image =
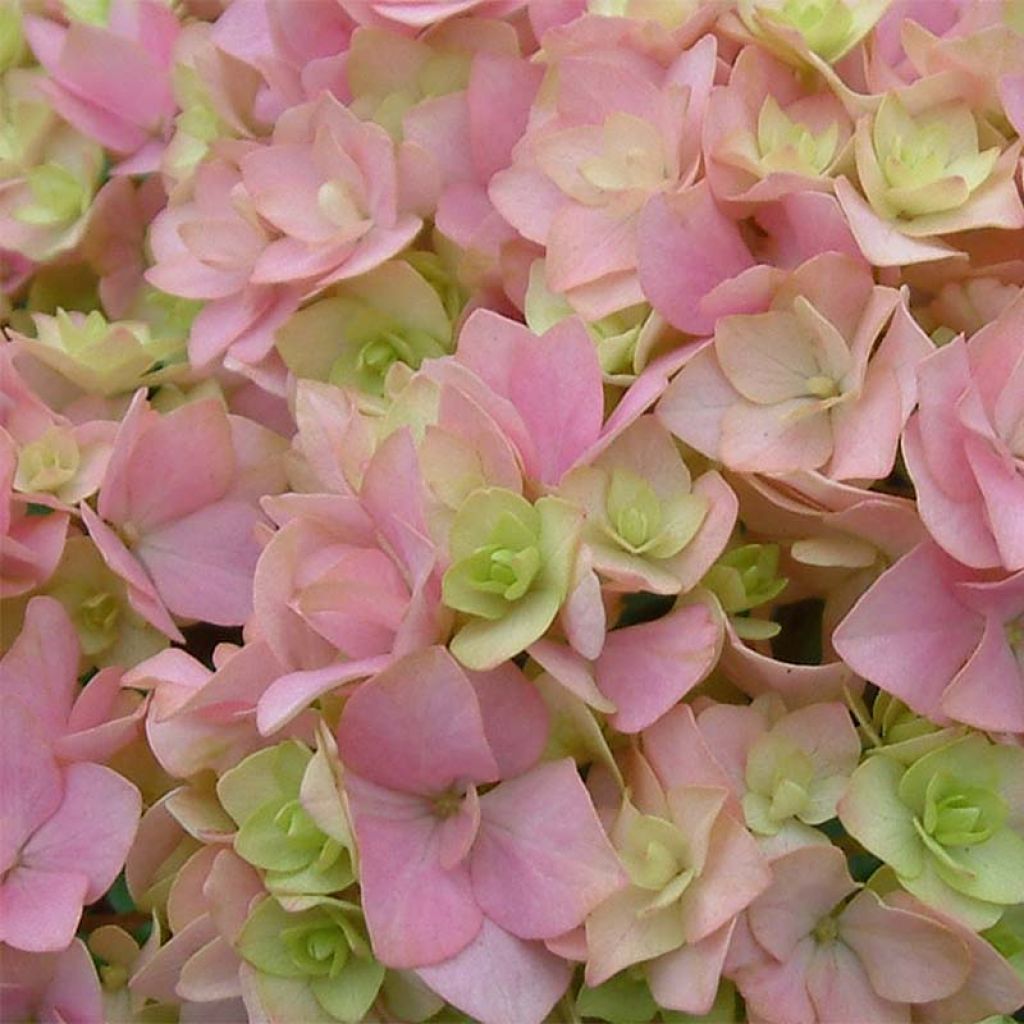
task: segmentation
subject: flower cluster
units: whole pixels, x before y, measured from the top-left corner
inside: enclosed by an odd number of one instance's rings
[[[6,1022],[449,1023],[993,1024],[1024,1006],[1024,6],[1002,0],[0,0],[0,1018]]]

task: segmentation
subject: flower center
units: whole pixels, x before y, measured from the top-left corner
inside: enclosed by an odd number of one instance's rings
[[[308,976],[323,976],[336,977],[349,959],[349,947],[342,929],[325,917],[321,922],[285,929],[281,934],[282,941],[295,967]]]
[[[806,379],[806,387],[808,395],[824,400],[835,397],[839,394],[839,390],[838,383],[832,378],[826,375],[816,375]]]
[[[915,827],[930,848],[934,850],[933,844],[943,847],[960,847],[977,845],[986,841],[1003,826],[1008,814],[1007,804],[1000,794],[984,787],[963,785],[946,773],[938,772],[929,782],[922,816],[915,819]]]
[[[112,595],[103,591],[99,591],[82,601],[78,608],[78,617],[81,628],[89,633],[103,637],[107,637],[115,632],[120,611],[119,601]]]
[[[812,933],[815,940],[820,944],[825,944],[833,942],[838,938],[838,923],[836,917],[831,914],[820,919],[814,928]]]

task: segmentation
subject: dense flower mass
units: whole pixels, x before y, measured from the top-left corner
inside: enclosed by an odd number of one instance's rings
[[[0,1019],[6,1024],[371,1024],[1007,1024],[1024,1010],[1024,12],[1020,0],[0,0]]]

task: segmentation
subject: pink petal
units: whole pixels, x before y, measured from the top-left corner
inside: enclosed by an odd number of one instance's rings
[[[952,719],[990,732],[1024,733],[1024,673],[1008,642],[1004,625],[998,618],[989,617],[979,644],[963,667],[943,693],[940,700],[941,711]]]
[[[77,692],[79,646],[76,632],[62,605],[50,597],[36,597],[29,602],[21,632],[0,664],[0,692],[17,697],[36,717],[40,724],[54,739],[66,730],[73,699]]]
[[[16,948],[34,952],[58,951],[66,948],[73,939],[79,922],[88,882],[82,873],[62,873],[39,870],[20,864],[9,872],[0,886],[0,940]]]
[[[919,714],[938,715],[941,695],[981,639],[984,624],[956,600],[952,587],[956,581],[970,578],[969,572],[954,562],[932,543],[922,544],[884,573],[854,607],[834,633],[833,643],[840,656],[860,675],[899,697]]]
[[[420,967],[444,961],[462,950],[478,934],[484,919],[473,895],[468,867],[463,863],[446,870],[441,864],[443,829],[428,800],[383,789],[352,774],[346,780],[360,856],[360,883],[366,920],[377,959],[394,968]]]
[[[58,810],[37,830],[23,850],[22,862],[27,866],[40,871],[81,875],[87,880],[86,902],[94,902],[110,887],[124,863],[138,826],[141,810],[141,798],[136,787],[114,771],[99,765],[79,762],[66,768],[64,798]]]
[[[522,418],[538,454],[527,462],[527,470],[541,482],[554,485],[599,435],[603,418],[603,390],[601,370],[594,347],[578,319],[560,323],[538,338],[524,326],[482,309],[473,313],[460,333],[458,359],[493,389],[495,393],[511,402]]]
[[[482,824],[472,860],[473,889],[482,909],[493,921],[522,938],[551,938],[578,926],[593,908],[622,885],[626,879],[571,759],[542,764],[517,779],[505,782],[481,798]]]
[[[840,916],[840,935],[843,942],[857,954],[876,992],[884,998],[897,1002],[922,1003],[952,995],[964,984],[970,971],[971,957],[967,945],[951,929],[928,917],[885,905],[873,892],[865,891],[856,896]]]
[[[802,940],[810,935],[818,921],[855,890],[855,884],[849,875],[844,854],[835,847],[814,845],[797,849],[774,860],[772,864],[773,877],[772,884],[751,906],[747,916],[752,933],[760,945],[777,960],[787,961],[796,953]]]
[[[0,804],[3,808],[3,826],[0,830],[0,875],[18,862],[23,845],[30,837],[57,809],[61,802],[63,785],[61,775],[48,743],[49,738],[27,707],[17,697],[0,694]]]
[[[200,509],[145,535],[137,549],[137,556],[147,569],[164,604],[174,614],[222,625],[241,625],[252,613],[252,579],[260,552],[254,530],[261,517],[257,509],[246,503],[224,500]]]
[[[377,785],[407,793],[438,795],[458,781],[490,782],[499,778],[498,767],[486,739],[480,707],[471,684],[462,670],[444,648],[434,647],[404,658],[362,686],[347,702],[338,730],[339,751],[346,767]]]
[[[435,966],[420,969],[417,973],[424,982],[447,1001],[483,1024],[542,1024],[568,986],[572,969],[570,964],[547,951],[540,943],[524,942],[485,918],[477,937],[456,956]]]
[[[510,661],[489,672],[468,672],[467,675],[475,690],[481,713],[486,737],[502,778],[511,778],[525,772],[538,761],[546,745],[550,725],[548,708],[538,691],[518,667]]]
[[[909,1007],[897,1005],[879,996],[872,987],[868,977],[855,954],[839,942],[835,942],[821,947],[807,970],[807,990],[817,1011],[819,1024],[846,1024],[850,1021],[883,1021],[901,1024],[910,1020]]]
[[[636,733],[651,725],[704,679],[715,665],[721,648],[722,632],[720,621],[706,604],[698,603],[682,607],[659,620],[609,632],[602,654],[595,663],[596,680],[601,691],[615,703],[617,710],[611,719],[612,725],[621,732]]]
[[[655,196],[644,208],[637,227],[638,269],[644,291],[654,308],[674,326],[687,333],[701,335],[712,333],[714,322],[702,309],[703,299],[719,284],[752,266],[754,262],[736,224],[724,215],[715,204],[706,184],[701,183],[675,196]]]
[[[392,661],[387,655],[350,662],[341,662],[318,669],[298,671],[282,676],[271,684],[260,698],[257,707],[257,726],[262,735],[267,736],[276,732],[291,721],[318,698],[355,680],[372,676],[384,670]]]
[[[715,1000],[723,968],[736,922],[732,921],[697,943],[688,943],[671,952],[654,959],[647,968],[647,976],[652,994],[659,1005],[668,1009],[696,1015],[708,1014]]]

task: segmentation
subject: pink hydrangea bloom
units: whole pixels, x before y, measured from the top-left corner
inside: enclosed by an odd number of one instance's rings
[[[858,673],[899,697],[913,709],[937,721],[957,720],[994,732],[1024,733],[1024,672],[1020,657],[1024,642],[1024,572],[993,582],[953,560],[931,542],[920,545],[889,569],[860,600],[836,631],[834,641],[837,651]]]
[[[930,342],[900,305],[897,293],[873,283],[868,268],[844,257],[823,255],[802,266],[777,291],[768,312],[724,317],[717,322],[713,342],[689,361],[663,396],[657,413],[670,430],[708,456],[721,459],[729,468],[745,472],[779,472],[819,469],[838,479],[885,477],[893,466],[901,430],[913,408],[917,388],[908,370],[932,351]]]
[[[428,170],[407,143],[397,147],[380,127],[361,121],[328,93],[317,100],[289,109],[276,123],[273,137],[266,144],[240,143],[231,159],[214,159],[199,166],[194,198],[165,209],[154,221],[151,238],[156,262],[146,276],[153,284],[170,293],[209,301],[192,329],[190,354],[195,364],[207,365],[230,348],[236,361],[257,364],[271,352],[273,330],[298,308],[301,298],[331,283],[366,273],[411,243],[423,224],[420,215],[430,210],[432,185]]]
[[[152,624],[174,638],[181,636],[168,613],[226,624],[240,624],[252,608],[252,577],[259,551],[254,531],[260,519],[255,496],[280,489],[284,482],[279,460],[284,441],[264,428],[238,417],[229,417],[217,400],[194,401],[163,417],[150,407],[139,391],[118,430],[111,459],[100,488],[96,513],[84,503],[80,508],[86,526],[111,569],[125,579],[134,608]],[[205,587],[194,588],[192,573],[201,566]]]
[[[954,340],[919,366],[920,409],[908,424],[903,443],[907,465],[915,485],[921,517],[935,540],[957,560],[977,568],[1001,567],[1010,571],[1024,568],[1024,346],[1024,299],[1018,297],[992,322],[974,335],[969,343]]]
[[[580,924],[590,910],[622,884],[621,869],[571,761],[536,763],[544,740],[546,712],[538,696],[513,665],[469,678],[445,652],[435,648],[404,660],[361,687],[347,704],[338,734],[360,858],[364,910],[378,957],[395,967],[425,967],[457,956],[479,935],[485,921],[516,938],[511,947],[518,952],[503,970],[523,970],[536,958],[528,943],[562,934]],[[479,796],[476,787],[501,780],[499,785]]]
[[[810,1024],[827,1021],[908,1019],[908,1004],[933,1002],[953,995],[967,980],[971,962],[968,946],[956,931],[925,914],[888,905],[869,890],[860,890],[848,875],[843,854],[831,846],[804,846],[773,861],[773,885],[749,907],[747,919],[757,957],[734,971],[738,987],[757,1017],[765,1021]]]
[[[568,53],[558,61],[553,87],[542,91],[525,135],[515,148],[512,167],[494,176],[488,193],[500,213],[526,238],[546,247],[547,284],[552,290],[563,293],[579,312],[595,319],[644,299],[637,276],[637,218],[650,198],[684,188],[695,179],[700,159],[698,126],[703,116],[714,73],[716,49],[713,37],[707,36],[664,68],[650,55],[624,46],[588,53]]]
[[[158,0],[113,0],[103,25],[74,20],[69,26],[44,18],[27,18],[25,29],[34,54],[48,73],[47,92],[57,111],[78,129],[125,159],[119,169],[124,173],[143,173],[156,169],[175,106],[170,79],[172,52],[181,27],[172,10]]]
[[[34,952],[56,952],[66,948],[74,937],[84,904],[98,900],[110,887],[122,865],[138,824],[141,800],[137,788],[112,770],[86,761],[61,767],[50,747],[47,726],[17,695],[4,693],[0,718],[3,740],[0,744],[0,782],[5,810],[0,888],[0,940],[16,948]]]

